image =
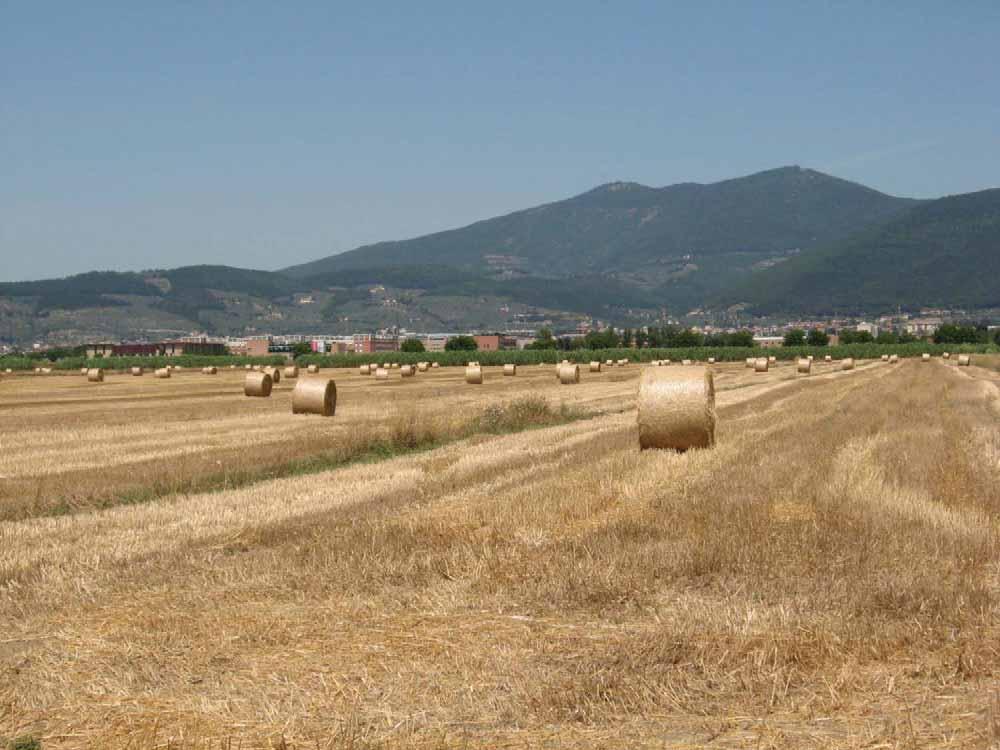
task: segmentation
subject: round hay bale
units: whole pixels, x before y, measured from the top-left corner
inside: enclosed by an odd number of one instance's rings
[[[618,359],[618,365],[621,366],[626,366],[629,364],[629,360],[626,358],[622,359]]]
[[[776,363],[777,359],[776,360],[776,356],[772,355],[768,357],[768,362],[772,364]]]
[[[154,377],[158,379],[169,379],[171,376],[171,372],[169,368],[159,368],[154,371]]]
[[[248,364],[247,363],[244,367],[245,370],[249,371],[253,369],[252,365]]]
[[[921,356],[922,362],[926,362],[931,360],[931,355],[928,353],[923,353]]]
[[[420,372],[425,372],[429,369],[429,362],[417,362],[417,370]]]
[[[683,359],[681,363],[683,367],[684,366],[690,366],[693,364],[692,360],[688,359]]]
[[[745,368],[753,368],[755,365],[755,358],[751,357],[749,357],[745,359]]]
[[[714,357],[709,357],[707,361],[709,365],[710,364],[715,364],[716,361]]]
[[[84,367],[80,369],[80,374],[86,376],[89,372],[89,368]],[[42,373],[42,367],[35,367],[34,372],[38,373]]]
[[[714,384],[711,370],[705,367],[686,369],[647,370],[641,374],[638,395],[638,425],[640,449],[668,449],[683,451],[693,448],[710,448],[714,443],[716,422]]]
[[[440,367],[440,363],[438,362],[434,362],[430,365],[432,369],[434,368],[438,368]]]
[[[889,356],[888,358],[888,354],[885,354],[881,355],[881,361],[886,362],[888,362]]]
[[[401,377],[412,377],[416,374],[416,370],[414,366],[408,364],[400,366],[400,371]]]
[[[317,374],[319,371],[319,366],[314,364],[310,364],[307,368],[307,372],[311,374]]]
[[[89,382],[99,383],[104,381],[104,373],[102,369],[98,368],[91,368],[87,374],[87,378]]]
[[[481,367],[477,365],[475,366],[469,365],[465,371],[465,382],[468,384],[483,384],[483,372]]]
[[[605,365],[609,367],[613,367],[615,363],[612,359],[609,359],[605,361]]]
[[[517,372],[517,365],[512,363],[503,365],[503,376],[516,376]]]
[[[565,364],[561,366],[559,373],[559,380],[562,385],[577,384],[580,380],[579,366],[575,364]]]
[[[765,357],[761,357],[754,360],[754,371],[758,373],[764,373],[768,372],[769,368],[769,359]]]
[[[142,376],[144,373],[144,367],[131,367],[130,372],[132,376]]]
[[[958,366],[971,366],[971,354],[959,354],[958,359]]]
[[[43,374],[51,374],[53,370],[51,367],[44,367],[40,369]],[[89,369],[88,371],[88,376],[89,374]]]
[[[262,369],[261,365],[257,364],[256,364],[252,366],[252,371],[256,372],[260,372],[263,370]]]
[[[893,364],[898,363],[899,359],[898,355],[894,354],[890,356],[889,362]]]
[[[394,369],[400,369],[401,365],[399,364],[401,363],[395,362],[391,364],[391,368]]]
[[[235,364],[231,364],[229,367],[229,369],[234,370],[236,369],[236,365]]]
[[[282,373],[283,377],[290,379],[297,379],[299,376],[299,368],[294,365],[290,366],[286,366]]]
[[[855,366],[855,362],[853,358],[846,358],[841,361],[840,369],[843,371],[853,370]]]
[[[824,361],[827,362],[832,362],[832,356],[830,355],[825,355],[824,357]]]
[[[388,380],[389,372],[388,370],[382,367],[378,367],[375,371],[375,378],[378,380]]]
[[[589,371],[592,373],[600,373],[602,370],[602,363],[599,361],[591,361],[589,364]]]
[[[811,370],[811,360],[804,358],[799,358],[797,361],[797,372],[800,374],[810,374]]]
[[[943,352],[942,357],[944,359],[949,359],[950,357],[950,353],[946,351],[947,352]]]
[[[292,395],[292,414],[314,414],[330,418],[335,413],[337,393],[334,379],[303,378],[296,383]]]
[[[359,369],[359,374],[366,376],[371,375],[373,371],[371,366],[368,364],[362,364]]]
[[[203,374],[208,375],[217,375],[217,368],[214,366],[209,366],[202,369]]]
[[[279,369],[275,367],[266,367],[261,371],[263,372],[271,377],[272,385],[276,385],[280,383],[281,377],[281,373]]]
[[[244,390],[246,397],[269,397],[272,391],[273,381],[269,373],[263,372],[252,372],[246,376]]]
[[[811,363],[814,359],[814,357],[813,355],[808,355],[807,358]]]

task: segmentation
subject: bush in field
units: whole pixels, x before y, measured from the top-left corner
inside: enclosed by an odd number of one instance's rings
[[[797,329],[792,329],[785,334],[783,343],[785,347],[794,346],[802,346],[806,344],[806,333],[804,330],[796,328]]]
[[[821,329],[817,328],[813,328],[807,333],[805,342],[807,345],[816,347],[819,346],[826,347],[829,343],[829,337],[827,333]]]
[[[405,352],[417,353],[424,352],[425,350],[424,344],[417,338],[406,338],[400,346],[400,351]]]
[[[466,336],[462,335],[449,338],[445,346],[445,351],[474,351],[478,350],[478,345],[475,339],[471,336]]]

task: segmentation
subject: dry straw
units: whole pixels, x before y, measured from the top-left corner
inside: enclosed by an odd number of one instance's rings
[[[438,368],[440,367],[440,363],[436,362],[434,362],[430,365],[432,369],[434,368]]]
[[[751,357],[749,357],[745,359],[745,368],[753,368],[755,365],[755,358]]]
[[[249,371],[253,369],[253,366],[249,364],[246,364],[244,367],[245,370]]]
[[[888,354],[884,354],[882,355],[881,356],[881,361],[886,362],[888,362],[889,358]]]
[[[359,370],[360,374],[366,376],[372,374],[373,370],[369,364],[362,364]]]
[[[950,353],[946,351],[942,355],[943,359],[949,359],[950,357]]]
[[[86,376],[89,372],[89,368],[85,367],[84,367],[80,369],[80,374]],[[37,373],[41,373],[44,369],[40,367],[36,367],[34,371]]]
[[[711,370],[704,367],[688,369],[645,370],[640,377],[638,397],[638,423],[640,449],[669,449],[683,451],[692,448],[708,448],[714,444],[716,422],[714,384]]]
[[[281,372],[278,368],[274,367],[266,367],[261,371],[270,376],[272,381],[272,384],[275,385],[279,384],[281,379]]]
[[[683,367],[684,366],[689,366],[693,364],[692,360],[688,359],[683,359],[681,363]]]
[[[104,381],[104,373],[102,369],[98,368],[93,368],[87,371],[87,375],[88,381],[98,383]]]
[[[401,377],[411,377],[416,374],[416,370],[414,366],[408,364],[401,366],[400,371]]]
[[[263,372],[253,372],[246,375],[244,392],[247,397],[270,397],[273,385],[273,381],[269,373]]]
[[[252,366],[252,371],[257,372],[263,371],[261,365],[256,364]]]
[[[776,356],[772,356],[774,355],[768,357],[769,364],[770,363],[776,363]]]
[[[478,365],[469,365],[465,371],[465,382],[468,384],[483,384],[483,373],[482,368]]]
[[[814,357],[813,355],[808,355],[807,358],[811,363],[814,359]]]
[[[716,361],[714,357],[709,357],[707,361],[708,361],[708,364],[715,364]]]
[[[760,373],[764,373],[768,372],[769,366],[769,362],[768,358],[764,357],[759,357],[754,362],[754,368],[755,372]]]
[[[132,367],[130,370],[132,376],[141,376],[145,373],[143,367]]]
[[[600,373],[602,370],[602,363],[599,361],[591,361],[589,364],[589,371],[592,373]]]
[[[853,370],[855,366],[855,362],[853,358],[846,358],[841,362],[840,369],[843,371]]]
[[[618,365],[621,366],[625,366],[629,364],[629,360],[627,358],[623,358],[618,360]]]
[[[559,380],[562,385],[577,384],[580,380],[580,373],[579,366],[575,364],[565,364],[560,367],[559,374]]]
[[[314,414],[330,418],[335,413],[337,393],[335,382],[331,379],[305,378],[298,381],[292,393],[292,414]]]
[[[202,369],[202,373],[206,375],[217,375],[217,368],[214,366],[207,366]]]
[[[516,376],[517,372],[517,364],[510,363],[503,366],[503,375],[509,377]]]
[[[375,371],[375,378],[378,380],[387,380],[389,375],[388,370],[382,367],[378,367]]]
[[[810,374],[811,370],[811,360],[804,358],[799,358],[797,361],[797,372],[801,374]]]
[[[971,355],[967,354],[959,354],[958,359],[958,366],[971,366]]]
[[[297,379],[299,376],[299,368],[294,365],[285,367],[282,374],[284,378],[291,379]]]
[[[401,365],[399,364],[401,363],[395,362],[391,364],[391,368],[394,369],[400,369]]]
[[[898,355],[896,354],[892,354],[889,359],[889,362],[895,364],[893,363],[898,363],[899,359]]]
[[[825,355],[824,357],[824,361],[827,362],[832,362],[832,356],[830,355]]]
[[[171,372],[169,368],[159,368],[154,371],[154,377],[160,379],[169,379],[171,376]]]
[[[614,362],[613,360],[609,359],[605,361],[605,365],[609,367],[613,367],[615,363]]]
[[[928,353],[923,353],[921,357],[922,361],[926,362],[931,360],[931,355]]]
[[[420,372],[425,372],[428,370],[429,364],[428,362],[417,362],[417,370]]]
[[[318,365],[313,364],[309,364],[307,368],[308,373],[312,374],[316,374],[320,371]]]

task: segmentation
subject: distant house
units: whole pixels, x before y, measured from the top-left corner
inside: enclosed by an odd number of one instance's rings
[[[763,348],[773,348],[782,347],[784,343],[784,338],[781,336],[754,336],[753,339],[754,345]]]
[[[492,334],[488,335],[474,335],[479,351],[497,351],[503,349],[514,349],[518,348],[517,339],[513,337],[499,334]]]

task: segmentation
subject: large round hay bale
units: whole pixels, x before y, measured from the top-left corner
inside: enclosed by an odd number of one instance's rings
[[[846,358],[841,361],[840,369],[843,371],[853,370],[855,366],[855,362],[853,358]]]
[[[503,366],[503,376],[516,376],[517,372],[517,365],[512,363],[508,363]]]
[[[171,376],[171,372],[169,368],[159,368],[154,371],[154,377],[158,379],[169,379]]]
[[[292,395],[292,414],[314,414],[326,417],[333,416],[335,412],[337,393],[334,379],[303,378],[296,383]]]
[[[708,448],[714,444],[716,422],[714,384],[712,373],[708,367],[684,369],[645,370],[640,377],[638,397],[638,423],[640,449],[669,449],[683,451],[692,448]]]
[[[575,384],[579,383],[580,379],[579,366],[576,364],[565,364],[561,366],[559,373],[559,380],[562,385]]]
[[[299,376],[299,370],[298,366],[293,365],[285,367],[282,373],[283,377],[289,379],[297,379]]]
[[[308,373],[313,374],[317,374],[319,371],[319,366],[315,364],[310,364],[307,368]]]
[[[93,382],[98,383],[104,381],[104,371],[99,368],[92,368],[88,370],[87,377],[89,382]]]
[[[417,368],[418,372],[426,372],[429,367],[429,362],[417,362]]]
[[[266,367],[261,371],[263,372],[271,377],[272,382],[273,386],[279,384],[281,379],[281,372],[278,368],[274,367]]]
[[[144,367],[131,367],[130,372],[132,376],[142,376],[144,373]]]
[[[959,354],[958,359],[958,366],[971,366],[971,354]]]
[[[928,353],[924,353],[921,355],[921,359],[923,362],[927,362],[931,360],[931,355]]]
[[[483,372],[481,367],[477,365],[472,367],[471,365],[465,368],[465,382],[468,384],[483,384]]]
[[[359,369],[359,373],[366,376],[371,375],[373,371],[373,367],[368,364],[362,364]]]
[[[808,359],[804,358],[799,358],[797,361],[797,372],[800,374],[810,374],[811,370],[811,366],[812,362]]]
[[[754,360],[754,371],[758,373],[764,373],[768,372],[769,368],[769,359],[765,357],[761,357]]]
[[[408,364],[400,366],[400,371],[401,377],[412,377],[416,374],[416,370],[414,366]]]
[[[269,397],[272,391],[273,381],[270,374],[265,372],[252,372],[246,375],[244,392],[247,397]]]
[[[388,380],[389,375],[389,371],[382,367],[378,367],[375,371],[375,378],[378,380]]]
[[[589,364],[589,371],[592,373],[600,373],[602,370],[602,363],[599,361],[591,361]]]

